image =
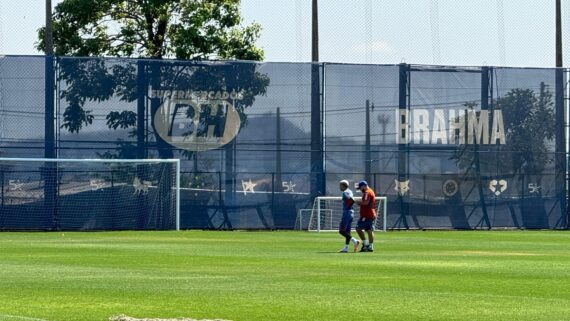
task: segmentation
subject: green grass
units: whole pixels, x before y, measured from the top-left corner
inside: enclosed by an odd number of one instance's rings
[[[483,232],[403,232],[377,233],[376,253],[333,253],[341,246],[341,237],[336,234],[284,232],[193,232],[38,233],[0,233],[0,320],[25,320],[6,316],[22,316],[52,321],[61,320],[102,321],[121,313],[137,317],[174,317],[219,318],[234,320],[482,320],[570,320],[570,233],[549,231]]]

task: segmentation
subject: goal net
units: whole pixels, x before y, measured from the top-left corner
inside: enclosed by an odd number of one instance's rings
[[[306,225],[309,231],[337,231],[342,217],[342,197],[337,197],[328,196],[324,197],[319,197],[315,198],[313,206],[310,212],[310,216]],[[378,217],[376,221],[375,228],[378,231],[386,231],[387,229],[386,223],[387,215],[387,197],[380,197],[376,196],[377,212]],[[354,217],[353,226],[354,228],[360,215],[359,210],[359,206],[355,203],[353,207],[354,209]],[[354,197],[355,200],[360,200],[360,197]]]
[[[0,230],[162,230],[179,229],[179,215],[180,165],[179,160],[169,159],[136,160],[100,159],[87,160],[73,159],[48,159],[0,158],[0,182],[1,186],[0,202]]]

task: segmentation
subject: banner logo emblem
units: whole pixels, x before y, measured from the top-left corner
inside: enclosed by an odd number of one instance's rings
[[[159,136],[169,144],[177,148],[190,151],[206,151],[220,148],[233,140],[237,135],[241,126],[241,120],[239,114],[231,103],[225,100],[204,100],[182,99],[165,99],[154,116],[154,126]]]
[[[497,196],[499,196],[508,189],[508,185],[507,181],[503,179],[499,180],[494,179],[490,181],[489,186],[490,191]]]

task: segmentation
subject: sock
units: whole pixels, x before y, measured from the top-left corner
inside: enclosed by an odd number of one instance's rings
[[[363,240],[364,246],[368,246],[369,244],[368,240]]]
[[[353,244],[358,244],[358,240],[353,237],[352,236],[351,240]]]
[[[369,247],[373,249],[373,243],[369,243]]]

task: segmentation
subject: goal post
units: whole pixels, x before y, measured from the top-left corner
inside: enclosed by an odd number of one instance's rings
[[[310,211],[310,217],[308,221],[307,228],[310,231],[315,231],[319,232],[326,231],[336,231],[341,220],[342,216],[342,197],[338,196],[323,196],[315,198],[312,209]],[[377,212],[378,217],[375,226],[376,230],[386,232],[387,230],[387,197],[376,196]],[[359,217],[359,207],[356,203],[354,206],[354,221],[353,225],[356,223]],[[355,200],[360,200],[360,197],[354,197]]]
[[[60,159],[38,158],[0,158],[0,230],[180,230],[180,160],[176,159]]]

